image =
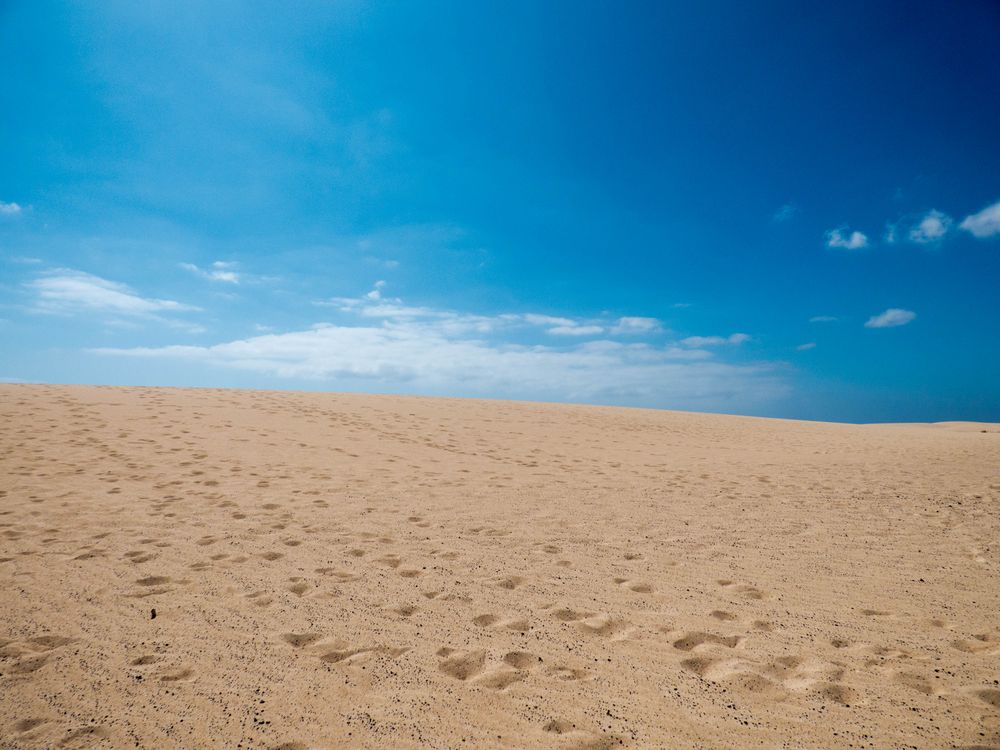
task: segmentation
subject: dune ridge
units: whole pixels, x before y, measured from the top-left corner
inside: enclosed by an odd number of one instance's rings
[[[996,539],[1000,539],[1000,429],[996,424],[845,425],[602,407],[408,397],[202,389],[128,388],[0,384],[0,747],[507,748],[717,747],[1000,748],[1000,585]]]

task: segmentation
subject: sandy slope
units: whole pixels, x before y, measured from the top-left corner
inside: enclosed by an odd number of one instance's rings
[[[496,402],[290,393],[0,385],[0,747],[541,747],[566,748],[641,747],[1000,747],[1000,430],[994,425],[851,426],[635,410]]]

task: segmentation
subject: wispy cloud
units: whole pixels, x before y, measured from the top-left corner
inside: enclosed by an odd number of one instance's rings
[[[685,346],[699,348],[704,347],[728,345],[739,345],[751,339],[750,335],[743,333],[733,333],[727,337],[717,336],[693,336],[682,339],[680,343]]]
[[[661,336],[660,322],[650,318],[619,318],[608,324],[530,313],[484,315],[408,305],[397,299],[370,300],[365,295],[326,303],[347,318],[339,323],[320,323],[306,329],[228,341],[212,346],[180,346],[95,350],[104,355],[149,359],[173,359],[253,372],[284,379],[323,381],[348,390],[377,388],[405,392],[653,405],[713,409],[751,408],[788,392],[781,367],[772,363],[736,364],[719,361],[709,351],[685,345],[634,340],[636,329]],[[627,341],[607,339],[575,341],[574,336],[606,334],[621,326]],[[554,335],[551,344],[538,345],[532,330]],[[740,343],[742,333],[723,339],[727,343]]]
[[[960,228],[971,233],[974,237],[982,239],[1000,235],[1000,200],[976,213],[968,216],[959,224]]]
[[[903,326],[913,321],[918,316],[912,311],[896,308],[889,308],[882,313],[871,317],[864,325],[868,328],[885,328]]]
[[[789,203],[782,206],[773,214],[772,221],[776,223],[780,223],[788,221],[793,218],[798,212],[798,208],[793,204]]]
[[[592,325],[570,325],[568,326],[557,326],[547,329],[548,333],[553,335],[576,336],[582,337],[599,335],[605,330],[602,326]]]
[[[839,228],[828,231],[826,235],[827,246],[831,248],[847,249],[851,250],[860,249],[867,247],[869,243],[868,238],[865,234],[857,230],[851,231],[846,228]]]
[[[20,214],[22,211],[22,206],[15,202],[6,202],[0,201],[0,216],[14,216]]]
[[[798,345],[796,348],[797,351],[807,351],[816,348],[817,344],[814,342],[808,342]]]
[[[83,310],[94,310],[127,315],[149,315],[155,313],[193,311],[197,308],[171,300],[142,297],[125,285],[83,272],[70,269],[57,269],[26,284],[36,295],[36,309],[43,312],[68,313]]]
[[[419,325],[387,326],[348,326],[324,325],[308,330],[249,338],[206,347],[188,346],[130,349],[102,349],[97,352],[119,356],[193,361],[291,379],[332,381],[348,388],[379,383],[413,392],[497,396],[523,398],[648,404],[708,408],[724,408],[768,401],[787,392],[779,369],[770,364],[738,365],[686,358],[689,352],[637,343],[594,341],[566,348],[498,343],[450,336],[438,328]]]
[[[822,323],[835,322],[839,319],[837,317],[828,315],[817,315],[819,316],[814,316],[809,319],[809,323]]]
[[[910,241],[919,244],[930,244],[938,242],[946,235],[952,224],[952,219],[941,211],[931,210],[914,226],[910,230],[908,236]]]
[[[235,270],[237,266],[236,262],[214,261],[210,268],[201,268],[194,264],[190,263],[181,263],[180,267],[201,277],[209,280],[235,284],[240,283],[240,274]]]
[[[416,321],[435,321],[437,325],[446,326],[453,332],[461,331],[487,333],[520,327],[539,328],[549,335],[564,337],[594,337],[604,334],[612,336],[638,336],[658,334],[664,330],[661,321],[653,317],[627,316],[615,318],[574,318],[535,313],[506,313],[494,315],[481,315],[405,304],[401,299],[383,295],[387,283],[379,280],[370,291],[358,297],[336,297],[315,302],[316,305],[336,308],[341,311],[369,318],[378,318],[393,322]]]
[[[611,334],[624,335],[636,335],[653,333],[662,330],[662,324],[658,319],[649,317],[626,316],[618,319],[616,323],[610,330]]]

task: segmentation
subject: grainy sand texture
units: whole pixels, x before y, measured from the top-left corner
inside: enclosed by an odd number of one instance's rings
[[[982,424],[855,426],[614,408],[403,397],[245,391],[4,385],[0,387],[0,747],[245,748],[999,748],[1000,739],[1000,427]]]

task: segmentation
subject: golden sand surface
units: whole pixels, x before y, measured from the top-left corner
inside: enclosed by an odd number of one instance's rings
[[[847,425],[602,407],[383,396],[225,390],[0,385],[0,747],[279,748],[998,748],[1000,744],[1000,430],[995,424]]]

